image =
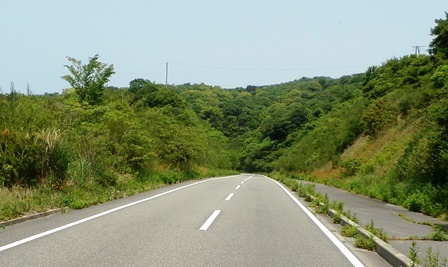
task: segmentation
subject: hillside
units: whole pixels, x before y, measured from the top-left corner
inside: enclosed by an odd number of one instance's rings
[[[412,55],[389,59],[380,66],[371,66],[364,74],[348,75],[335,80],[327,77],[304,78],[283,84],[259,87],[249,86],[225,92],[226,96],[213,97],[215,103],[213,117],[201,116],[229,137],[239,156],[238,169],[254,172],[266,172],[272,175],[285,175],[317,180],[396,204],[402,205],[412,210],[446,218],[448,203],[448,23],[448,14],[446,19],[435,20],[436,26],[430,31],[434,38],[430,45],[430,55]],[[203,86],[200,94],[192,88],[180,92],[189,95],[192,104],[207,103],[200,95],[208,90]],[[195,111],[199,114],[207,114],[199,105]]]

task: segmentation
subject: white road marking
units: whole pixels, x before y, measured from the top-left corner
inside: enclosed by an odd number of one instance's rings
[[[234,195],[234,193],[230,193],[226,198],[225,201],[227,201],[231,199]]]
[[[204,231],[208,229],[213,222],[217,217],[221,211],[222,210],[215,210],[212,214],[199,229],[200,230]]]
[[[238,185],[238,187],[237,185],[235,189],[238,190],[241,186],[242,185]]]
[[[229,178],[239,176],[235,175],[231,176],[214,178],[197,182],[177,188],[161,193],[151,197],[146,198],[111,209],[85,218],[53,229],[22,239],[6,245],[0,247],[0,252],[23,244],[45,236],[58,232],[63,230],[92,220],[106,215],[129,207],[138,204],[172,193],[195,185],[215,180]]]
[[[305,213],[320,229],[337,247],[355,267],[364,267],[364,266],[354,255],[348,248],[344,246],[342,242],[333,235],[330,230],[327,229],[314,215],[287,190],[283,185],[276,181],[270,178],[265,176],[265,177],[270,179],[274,182],[285,191],[290,198],[302,209]]]
[[[255,176],[253,175],[251,175],[251,176],[243,180],[242,184],[253,177]]]

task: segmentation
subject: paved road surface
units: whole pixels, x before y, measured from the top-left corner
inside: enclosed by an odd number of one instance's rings
[[[8,227],[0,231],[0,266],[355,266],[362,266],[350,252],[341,253],[347,249],[328,231],[330,238],[325,234],[288,194],[284,189],[271,179],[257,175],[240,175],[228,177],[191,182],[156,190],[81,210],[34,220]]]

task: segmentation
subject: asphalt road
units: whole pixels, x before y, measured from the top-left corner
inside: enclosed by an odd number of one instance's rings
[[[302,209],[298,201],[276,182],[266,177],[257,175],[239,175],[229,177],[203,180],[198,182],[190,182],[152,191],[78,211],[55,215],[22,223],[0,230],[0,266],[363,266],[349,250],[324,227],[319,227],[320,222],[306,209]]]

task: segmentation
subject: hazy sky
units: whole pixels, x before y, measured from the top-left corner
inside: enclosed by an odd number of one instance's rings
[[[435,19],[445,18],[444,12],[448,10],[448,0],[377,0],[373,1],[353,0],[157,0],[39,0],[0,0],[0,85],[5,93],[9,92],[11,80],[18,91],[25,92],[27,82],[34,93],[59,92],[70,85],[59,77],[68,73],[64,65],[69,63],[66,59],[67,55],[86,62],[91,57],[99,53],[101,62],[115,65],[116,74],[111,78],[109,85],[125,88],[134,78],[143,78],[160,83],[165,83],[165,62],[169,63],[169,84],[202,83],[229,88],[282,83],[304,77],[325,76],[336,77],[365,71],[370,65],[378,65],[390,58],[411,54],[415,45],[427,46],[432,39],[429,34]]]

